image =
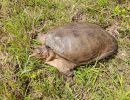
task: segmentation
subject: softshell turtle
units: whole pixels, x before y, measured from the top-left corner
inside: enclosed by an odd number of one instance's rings
[[[49,31],[45,34],[41,34],[38,36],[38,40],[41,42],[41,46],[35,49],[33,55],[36,55],[34,56],[39,57],[45,61],[45,63],[50,65],[56,67],[59,71],[68,76],[72,75],[73,69],[77,66],[84,64],[87,64],[91,62],[105,58],[113,54],[117,49],[117,43],[114,37],[108,33],[103,29],[99,26],[94,24],[88,23],[69,23],[69,24],[56,28],[53,29]]]

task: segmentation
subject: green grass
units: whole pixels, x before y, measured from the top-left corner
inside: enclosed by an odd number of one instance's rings
[[[104,100],[130,100],[130,2],[127,0],[123,0],[122,4],[118,4],[116,0],[1,0],[0,3],[0,100],[42,100]],[[49,29],[63,25],[72,21],[72,19],[76,21],[83,22],[89,22],[99,24],[101,27],[106,28],[114,23],[118,23],[120,27],[118,31],[120,34],[116,34],[119,46],[118,54],[115,57],[105,61],[101,61],[94,64],[87,65],[81,66],[75,69],[75,73],[73,78],[63,76],[53,67],[44,64],[38,59],[34,58],[30,58],[29,55],[33,47],[35,47],[37,44],[36,40],[32,38],[34,34],[38,34],[40,32],[46,33]]]

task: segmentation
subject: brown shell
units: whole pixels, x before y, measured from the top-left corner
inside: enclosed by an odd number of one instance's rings
[[[103,54],[104,53],[111,51],[113,51],[117,48],[116,45],[117,45],[115,40],[112,36],[99,26],[94,24],[88,23],[71,23],[69,24],[64,26],[58,27],[60,28],[53,29],[47,33],[46,37],[45,38],[45,45],[49,46],[53,51],[62,57],[63,57],[68,60],[78,64],[85,63]]]

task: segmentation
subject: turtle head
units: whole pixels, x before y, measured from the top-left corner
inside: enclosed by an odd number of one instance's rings
[[[35,49],[34,50],[32,54],[29,56],[39,58],[45,60],[46,60],[46,59],[49,55],[49,48],[48,47],[44,45],[45,46],[38,47]]]

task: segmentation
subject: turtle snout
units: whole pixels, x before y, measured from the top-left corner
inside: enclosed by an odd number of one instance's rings
[[[34,50],[30,56],[31,57],[35,57],[37,56],[42,52],[38,49],[34,49]]]

